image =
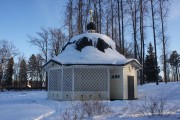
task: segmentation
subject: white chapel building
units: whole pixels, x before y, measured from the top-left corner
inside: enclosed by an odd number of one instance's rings
[[[137,71],[143,68],[141,65],[136,59],[127,59],[122,55],[116,51],[116,47],[115,43],[112,39],[105,35],[97,33],[95,33],[95,26],[91,16],[91,20],[87,27],[87,33],[80,34],[72,38],[63,48],[60,54],[47,62],[43,67],[48,73],[48,98],[51,99],[66,101],[67,100],[96,100],[98,99],[103,100],[130,99],[130,100],[138,98],[137,79]]]

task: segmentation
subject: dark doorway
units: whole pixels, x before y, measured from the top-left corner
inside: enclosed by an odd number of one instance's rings
[[[128,98],[129,100],[133,100],[134,98],[134,76],[128,76]]]

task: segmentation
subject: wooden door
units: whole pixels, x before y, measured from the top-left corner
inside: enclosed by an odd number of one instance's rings
[[[133,100],[134,98],[134,76],[128,76],[128,98],[129,100]]]

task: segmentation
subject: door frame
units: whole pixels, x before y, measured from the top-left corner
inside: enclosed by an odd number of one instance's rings
[[[127,76],[127,88],[128,86],[127,92],[128,96],[128,100],[134,100],[135,98],[135,91],[134,80],[134,76]]]

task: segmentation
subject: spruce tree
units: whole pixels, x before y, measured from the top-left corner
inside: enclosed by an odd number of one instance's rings
[[[180,61],[180,55],[176,52],[178,51],[173,51],[171,55],[170,54],[169,62],[171,66],[174,70],[173,69],[174,73],[174,82],[176,78],[177,82],[179,78],[178,77],[178,69]]]
[[[33,79],[37,78],[37,59],[35,55],[33,53],[32,55],[29,59],[28,64],[28,70],[30,77],[31,80],[35,80]]]
[[[41,88],[42,89],[43,80],[44,72],[42,72],[43,70],[42,69],[43,63],[43,59],[41,55],[42,54],[37,54],[36,57],[37,55],[36,59],[37,57],[37,71],[38,75],[37,75],[39,79],[40,80],[39,85]]]
[[[159,67],[157,70],[156,67],[156,60],[155,55],[153,51],[153,47],[151,43],[149,43],[148,52],[147,50],[148,54],[149,55],[146,55],[145,61],[144,72],[145,76],[145,80],[148,82],[156,82],[156,79],[159,79],[155,76],[158,76],[159,72]]]
[[[27,83],[27,65],[25,60],[23,59],[20,64],[19,78],[19,81],[20,87],[26,87]]]
[[[6,86],[12,86],[12,82],[13,78],[12,80],[13,72],[14,60],[12,56],[9,60],[8,65],[7,63],[6,75],[5,73]]]

